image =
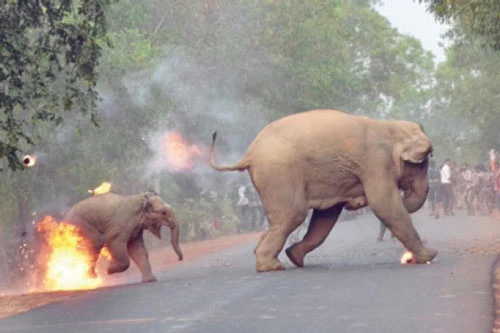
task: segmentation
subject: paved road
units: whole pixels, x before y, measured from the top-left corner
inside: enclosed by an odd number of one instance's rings
[[[68,301],[50,305],[0,321],[0,332],[232,332],[429,332],[477,333],[490,332],[493,319],[490,280],[490,269],[499,249],[496,240],[500,239],[500,222],[487,217],[473,219],[460,216],[432,220],[422,212],[413,217],[417,228],[424,239],[440,250],[437,261],[429,265],[400,265],[398,261],[403,249],[397,241],[375,242],[379,223],[372,217],[338,223],[326,243],[309,256],[304,269],[295,268],[284,258],[288,271],[260,274],[254,273],[253,244],[246,244],[158,274],[160,282],[151,284],[135,284],[92,291]]]

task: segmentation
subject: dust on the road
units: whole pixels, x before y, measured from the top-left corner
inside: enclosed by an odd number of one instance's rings
[[[0,319],[18,314],[48,304],[63,301],[90,292],[96,292],[96,290],[84,290],[82,291],[62,291],[29,293],[25,294],[4,296],[0,297]],[[233,246],[247,243],[255,240],[259,237],[260,233],[248,233],[222,237],[215,239],[198,242],[188,243],[182,245],[185,261],[193,261],[203,256],[223,250]],[[151,263],[155,271],[161,271],[180,263],[176,261],[167,261],[164,259],[165,253],[165,248],[151,250],[150,257]]]

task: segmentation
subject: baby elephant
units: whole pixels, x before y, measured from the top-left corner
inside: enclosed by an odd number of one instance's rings
[[[161,238],[160,226],[168,226],[171,231],[171,244],[179,259],[184,259],[179,246],[179,226],[170,206],[166,203],[155,192],[146,192],[140,194],[127,196],[110,193],[89,197],[75,204],[67,214],[63,221],[77,225],[84,238],[88,240],[89,251],[93,254],[90,274],[95,276],[95,264],[103,247],[107,247],[112,257],[107,272],[111,274],[125,271],[130,265],[129,256],[139,268],[142,274],[142,282],[157,281],[152,272],[147,250],[144,245],[143,230],[146,229],[153,233],[156,237]]]

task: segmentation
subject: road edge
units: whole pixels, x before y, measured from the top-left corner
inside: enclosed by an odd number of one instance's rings
[[[119,287],[129,283],[115,283],[117,284],[104,285],[96,289],[64,291],[53,291],[25,292],[18,294],[0,296],[0,320],[21,314],[50,304],[66,301],[87,294],[110,288]],[[201,241],[183,243],[184,254],[189,254],[190,248],[199,246],[203,251],[187,259],[188,262],[196,261],[208,255],[258,239],[260,232],[250,232],[248,233],[227,235]],[[153,263],[155,256],[163,256],[165,250],[171,246],[169,245],[150,250],[150,262]],[[167,263],[163,261],[162,265],[157,265],[158,270],[166,270],[178,265],[180,263],[176,260]],[[123,277],[128,272],[123,272]],[[141,284],[138,280],[136,283]]]
[[[492,279],[491,284],[492,282],[493,302],[493,318],[492,333],[500,333],[500,254],[498,254],[493,264],[492,269]]]

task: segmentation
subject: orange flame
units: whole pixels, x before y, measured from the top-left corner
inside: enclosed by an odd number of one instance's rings
[[[414,257],[412,252],[408,251],[405,251],[400,260],[401,264],[415,264],[417,263]],[[427,261],[426,264],[431,264],[431,261]]]
[[[108,193],[111,189],[112,186],[111,183],[107,182],[103,182],[100,186],[94,189],[87,191],[93,195],[98,195]]]
[[[110,253],[108,248],[107,247],[103,247],[101,250],[100,255],[99,253],[100,257],[101,257],[105,258],[109,260],[113,259],[112,258],[111,253]]]
[[[89,275],[89,271],[92,255],[85,250],[85,240],[79,234],[76,226],[63,222],[57,223],[53,217],[49,216],[45,216],[42,222],[37,225],[37,232],[41,235],[48,245],[46,268],[43,284],[44,290],[71,290],[94,289],[103,284],[100,278],[93,278]]]
[[[409,251],[405,251],[400,260],[401,264],[412,264],[416,263],[415,259],[413,258],[413,254]]]
[[[195,159],[205,156],[203,152],[198,146],[188,144],[187,142],[179,132],[174,131],[169,133],[164,137],[163,142],[163,148],[165,153],[168,166],[172,171],[178,171],[189,170],[193,168]]]

